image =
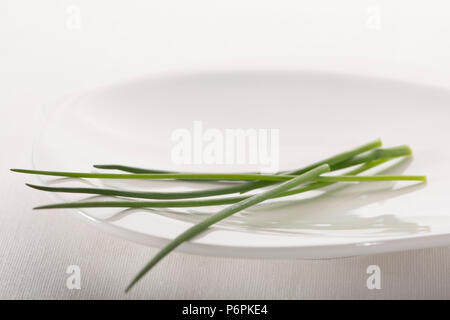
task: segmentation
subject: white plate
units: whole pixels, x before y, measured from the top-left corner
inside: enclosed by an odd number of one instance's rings
[[[230,129],[280,129],[280,169],[292,169],[381,137],[385,146],[408,144],[413,148],[415,158],[388,169],[392,173],[404,171],[411,174],[427,174],[428,184],[414,185],[403,183],[368,183],[342,186],[261,205],[230,217],[188,243],[181,245],[180,250],[193,253],[225,256],[303,258],[327,258],[376,253],[446,245],[450,245],[449,175],[450,151],[447,144],[450,134],[450,91],[414,84],[348,75],[293,71],[241,71],[174,75],[141,79],[95,90],[66,100],[54,110],[34,148],[33,163],[35,168],[50,170],[91,171],[95,163],[114,163],[163,169],[189,171],[245,171],[255,169],[253,165],[175,165],[170,154],[174,144],[170,135],[178,128],[193,129],[193,121],[201,120],[205,128]],[[78,212],[97,226],[121,237],[151,246],[161,246],[197,221],[219,209],[219,207],[169,210],[131,210],[91,209]],[[118,186],[131,189],[152,188],[174,190],[174,183],[131,181],[91,181],[94,186]],[[57,201],[75,199],[62,193]],[[184,188],[194,188],[199,184],[185,183]],[[44,178],[44,183],[55,184]]]

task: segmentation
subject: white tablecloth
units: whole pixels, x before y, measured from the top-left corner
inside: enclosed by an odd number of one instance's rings
[[[129,280],[157,250],[116,238],[97,230],[68,211],[31,211],[32,206],[49,202],[48,195],[24,187],[28,177],[7,171],[12,167],[31,167],[32,142],[43,123],[48,106],[67,94],[137,76],[170,70],[193,69],[238,61],[271,61],[278,58],[302,66],[308,61],[322,61],[321,67],[341,61],[361,72],[376,72],[379,64],[396,66],[389,75],[448,86],[450,78],[450,48],[448,41],[450,26],[448,1],[434,1],[425,5],[422,1],[250,1],[224,1],[204,0],[182,1],[127,1],[47,0],[43,1],[3,0],[0,4],[0,119],[1,143],[0,198],[0,298],[52,299],[129,298],[159,299],[163,298],[236,299],[393,298],[450,298],[450,247],[321,261],[277,260],[257,260],[205,257],[176,253],[170,255],[128,295],[122,293]],[[368,265],[379,265],[381,272],[381,290],[369,290],[366,285]],[[81,290],[69,290],[66,285],[68,265],[78,265],[81,270]]]

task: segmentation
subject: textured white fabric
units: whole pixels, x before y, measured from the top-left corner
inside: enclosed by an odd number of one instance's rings
[[[433,6],[424,7],[421,1],[378,1],[378,8],[368,1],[200,1],[131,1],[123,2],[75,0],[15,1],[4,0],[0,4],[0,126],[2,154],[0,158],[0,299],[99,299],[103,298],[176,299],[194,298],[205,299],[277,299],[353,298],[360,299],[403,298],[450,298],[450,247],[430,249],[380,255],[318,261],[280,260],[255,260],[205,257],[175,253],[166,258],[128,296],[122,292],[133,275],[154,254],[155,250],[116,238],[97,230],[67,211],[31,211],[32,206],[49,202],[46,194],[31,190],[23,185],[28,177],[8,172],[10,167],[30,167],[32,142],[43,123],[47,104],[66,94],[139,75],[184,67],[192,67],[237,59],[269,59],[273,56],[300,59],[316,55],[332,59],[340,57],[363,61],[387,61],[425,70],[433,80],[440,78],[443,85],[448,84],[450,46],[437,35],[447,35],[450,28],[445,1],[436,1]],[[381,270],[381,290],[368,290],[366,286],[366,267],[377,264]],[[81,290],[68,290],[66,286],[68,265],[78,265],[81,269]],[[372,27],[369,15],[381,11],[381,28]],[[71,20],[76,12],[80,12],[80,24]],[[439,66],[441,73],[432,73]]]

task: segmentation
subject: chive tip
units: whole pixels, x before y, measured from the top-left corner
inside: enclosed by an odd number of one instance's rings
[[[407,155],[411,156],[413,153],[412,149],[408,146],[405,146],[405,148],[407,151]]]
[[[375,143],[380,147],[381,147],[383,143],[382,142],[381,138],[379,138],[375,140]]]

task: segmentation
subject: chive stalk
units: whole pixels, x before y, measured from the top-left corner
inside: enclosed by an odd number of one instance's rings
[[[359,155],[347,160],[331,166],[331,170],[337,170],[342,169],[359,164],[379,159],[391,159],[404,156],[412,156],[412,149],[408,146],[404,145],[390,148],[381,148],[373,150],[361,155]]]
[[[66,177],[91,178],[114,179],[145,179],[154,180],[177,179],[184,179],[207,180],[213,179],[218,180],[263,181],[278,182],[287,181],[293,179],[296,175],[292,174],[288,175],[258,174],[242,174],[234,173],[230,174],[224,173],[185,173],[163,174],[115,174],[93,173],[70,172],[48,171],[21,169],[11,169],[15,172],[43,175]],[[368,177],[356,176],[348,176],[322,176],[315,178],[315,181],[328,182],[341,182],[380,181],[393,181],[402,180],[425,181],[425,176],[372,176]]]
[[[232,181],[236,180],[241,181],[252,181],[257,180],[279,182],[289,180],[293,178],[293,175],[254,174],[226,173],[179,173],[145,174],[129,174],[107,173],[97,173],[75,172],[51,171],[24,169],[11,169],[11,171],[19,173],[53,176],[60,177],[83,178],[112,179],[137,179],[162,180],[173,179],[177,180],[181,179],[210,180],[212,179],[217,180],[228,180]]]
[[[311,180],[321,174],[330,170],[329,166],[327,164],[323,164],[295,177],[290,180],[278,185],[271,189],[248,198],[223,209],[217,213],[205,219],[199,223],[191,227],[172,240],[155,255],[141,270],[133,279],[126,289],[126,293],[149,271],[164,257],[184,242],[190,240],[214,224],[234,214],[280,194],[281,193],[289,190],[298,185]]]

